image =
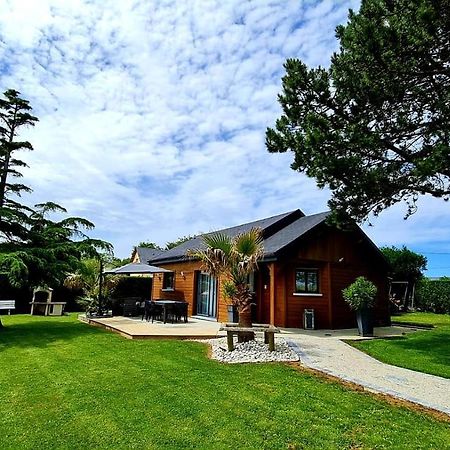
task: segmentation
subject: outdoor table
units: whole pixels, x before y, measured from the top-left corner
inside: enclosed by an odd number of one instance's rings
[[[171,309],[174,304],[183,304],[187,303],[183,301],[171,300],[164,300],[160,299],[162,300],[154,300],[153,302],[157,305],[158,305],[162,306],[163,310],[163,322],[166,323],[167,321],[168,311],[169,313]]]

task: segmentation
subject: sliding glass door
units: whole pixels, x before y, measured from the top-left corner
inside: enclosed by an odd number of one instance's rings
[[[217,312],[217,279],[213,277],[206,273],[199,273],[197,280],[197,314],[199,315],[216,318]]]

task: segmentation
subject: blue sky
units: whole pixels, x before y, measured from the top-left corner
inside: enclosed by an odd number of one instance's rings
[[[290,154],[269,154],[264,147],[265,128],[273,125],[280,112],[276,98],[280,88],[284,61],[289,57],[299,57],[311,66],[328,65],[331,53],[337,48],[334,32],[335,26],[346,21],[348,8],[358,9],[358,1],[278,1],[260,0],[246,3],[241,0],[151,1],[3,0],[0,4],[0,89],[16,88],[29,100],[41,122],[21,135],[33,143],[36,151],[23,155],[30,166],[24,176],[35,192],[27,199],[31,203],[48,200],[62,203],[71,214],[88,218],[97,225],[93,235],[113,242],[117,256],[125,257],[139,241],[150,240],[162,245],[181,236],[234,225],[299,208],[309,214],[326,210],[329,191],[316,189],[314,181],[289,169],[292,158]],[[429,275],[450,275],[450,208],[442,201],[425,197],[420,200],[419,212],[404,222],[405,206],[398,205],[363,227],[378,245],[405,245],[429,258]]]

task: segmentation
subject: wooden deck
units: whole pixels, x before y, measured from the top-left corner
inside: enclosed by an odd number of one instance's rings
[[[196,319],[190,317],[187,323],[170,323],[154,322],[154,323],[143,321],[138,317],[132,318],[119,316],[108,318],[87,318],[83,315],[79,315],[79,320],[89,324],[95,326],[117,333],[126,338],[131,339],[206,339],[218,337],[219,333],[220,323],[206,320]]]

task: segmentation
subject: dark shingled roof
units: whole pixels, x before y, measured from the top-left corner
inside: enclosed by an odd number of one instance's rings
[[[221,230],[216,231],[208,234],[212,234],[216,232],[224,233],[230,236],[234,236],[255,227],[259,227],[263,230],[265,257],[272,256],[276,253],[325,220],[329,212],[306,216],[299,210],[295,210],[290,212],[264,219]],[[151,263],[158,263],[160,264],[177,261],[184,259],[187,251],[193,249],[200,249],[204,248],[202,234],[169,250],[151,260]]]
[[[138,255],[139,259],[140,262],[146,264],[151,260],[161,255],[165,252],[164,250],[148,248],[146,247],[136,247],[136,251]]]
[[[275,234],[264,240],[264,248],[265,258],[276,255],[279,252],[291,244],[321,223],[324,222],[330,213],[329,211],[307,216],[305,216],[300,218],[283,228]]]

